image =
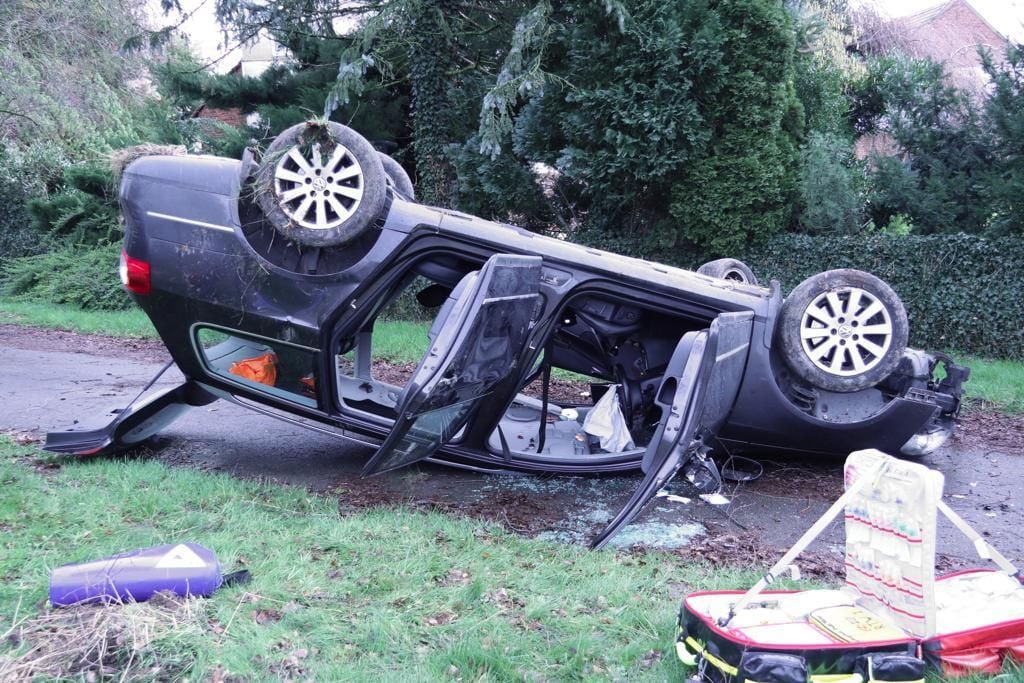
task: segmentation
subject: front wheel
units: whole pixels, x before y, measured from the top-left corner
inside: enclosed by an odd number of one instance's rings
[[[294,126],[281,133],[268,148],[254,181],[254,190],[257,202],[267,219],[279,233],[299,244],[316,247],[329,247],[343,245],[357,238],[372,226],[385,204],[387,180],[378,152],[360,135],[348,127],[332,122],[311,121]]]
[[[875,385],[894,371],[905,351],[908,337],[908,322],[905,308],[896,293],[882,280],[868,273],[851,269],[841,269],[824,272],[807,279],[795,288],[784,302],[777,326],[777,335],[785,361],[795,374],[815,386],[829,391],[851,392]]]
[[[752,270],[744,262],[731,258],[722,258],[705,263],[697,269],[696,273],[751,285],[757,285],[758,281]]]

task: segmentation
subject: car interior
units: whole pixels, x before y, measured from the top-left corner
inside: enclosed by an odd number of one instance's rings
[[[673,352],[685,332],[707,328],[710,320],[672,315],[610,294],[592,292],[569,297],[559,312],[557,322],[548,329],[528,372],[522,374],[519,391],[488,439],[488,451],[534,461],[575,460],[585,456],[590,461],[640,454],[650,442],[662,414],[654,400]],[[403,329],[403,343],[420,355],[427,353],[462,293],[476,276],[477,263],[435,258],[417,263],[370,307],[356,333],[342,336],[335,351],[338,400],[346,410],[375,421],[394,421],[415,364],[377,363],[391,354],[392,334],[386,339],[375,333],[380,321],[414,318],[425,322]],[[613,390],[631,446],[610,450],[602,448],[601,439],[585,430],[588,416],[608,390]],[[579,392],[580,381],[590,390]]]

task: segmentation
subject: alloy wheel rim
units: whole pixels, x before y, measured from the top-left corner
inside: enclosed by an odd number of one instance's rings
[[[361,203],[365,184],[363,170],[354,155],[342,144],[334,144],[326,155],[322,154],[320,143],[315,143],[307,147],[307,153],[303,153],[303,147],[297,144],[288,149],[276,163],[274,173],[274,192],[282,211],[294,225],[313,230],[327,230],[339,226],[351,217]]]
[[[857,376],[869,371],[881,363],[892,343],[894,326],[888,309],[876,296],[859,287],[846,287],[820,294],[806,307],[801,320],[800,337],[803,351],[815,367],[831,375],[844,377]]]

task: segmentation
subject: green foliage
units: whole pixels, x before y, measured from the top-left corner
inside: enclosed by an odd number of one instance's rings
[[[873,157],[874,172],[869,175],[868,209],[874,224],[885,225],[897,212],[909,216],[920,234],[968,232],[979,233],[986,231],[991,215],[985,196],[985,186],[991,155],[982,132],[982,126],[968,96],[947,84],[942,66],[929,60],[905,58],[897,55],[876,60],[870,64],[867,74],[855,86],[855,104],[852,113],[857,129],[862,132],[883,134],[893,141],[901,156]]]
[[[762,239],[784,229],[790,223],[796,186],[797,142],[803,130],[804,113],[792,87],[794,35],[788,15],[775,3],[756,0],[736,0],[711,4],[719,18],[718,31],[723,40],[721,88],[704,99],[705,115],[712,130],[707,156],[696,163],[673,188],[671,214],[679,222],[679,234],[710,252],[722,255],[753,239]]]
[[[36,253],[40,248],[38,237],[30,228],[30,217],[25,208],[25,197],[22,188],[16,183],[6,180],[0,180],[0,266],[9,258]]]
[[[1,280],[4,294],[19,300],[31,302],[69,304],[88,310],[125,310],[133,304],[121,287],[117,274],[120,244],[81,249],[65,248],[37,255],[13,259],[3,267]]]
[[[513,118],[520,98],[528,97],[535,91],[540,93],[553,76],[542,69],[543,51],[554,29],[549,18],[553,9],[547,0],[542,1],[520,18],[513,32],[511,42],[495,81],[495,85],[483,98],[480,117],[479,148],[481,154],[489,154],[493,159],[500,154],[503,140],[513,131]]]
[[[855,39],[848,0],[785,0],[784,4],[793,16],[796,35],[795,82],[797,94],[806,109],[808,130],[838,133],[848,132],[848,112],[850,104],[845,91],[846,83],[862,73],[864,69],[861,59],[848,51],[848,47]]]
[[[896,214],[890,218],[890,222],[881,229],[883,233],[890,236],[905,236],[913,233],[913,225],[909,218],[903,214]]]
[[[141,0],[126,0],[113,7],[103,0],[83,0],[69,4],[58,0],[8,0],[0,4],[0,135],[9,147],[23,148],[42,140],[54,141],[70,158],[82,158],[96,151],[107,151],[136,142],[139,114],[138,102],[145,99],[129,85],[143,75],[143,57],[118,53],[125,39],[137,32],[146,10],[146,3]]]
[[[857,232],[861,228],[863,200],[858,189],[860,169],[853,157],[851,146],[845,139],[833,133],[812,132],[801,154],[800,191],[801,200],[800,225],[803,231],[809,234],[829,233],[850,234]]]
[[[803,127],[803,113],[792,89],[794,37],[789,17],[779,4],[768,0],[708,0],[690,3],[623,2],[612,13],[600,3],[582,1],[554,4],[546,27],[536,26],[528,14],[512,42],[517,64],[499,78],[517,85],[514,93],[500,84],[488,95],[502,101],[485,100],[482,122],[483,150],[494,152],[493,129],[508,131],[509,146],[521,164],[542,161],[560,172],[558,183],[548,194],[561,227],[586,225],[588,233],[608,233],[606,240],[636,233],[665,247],[693,242],[708,248],[725,250],[759,232],[774,233],[788,224],[796,170],[796,142]],[[517,108],[510,131],[505,116],[513,107],[515,97],[531,99]]]
[[[28,204],[35,197],[44,196],[48,188],[58,183],[66,161],[60,148],[50,142],[38,142],[23,148],[0,144],[0,265],[10,258],[35,254],[46,249],[47,243],[35,228]]]
[[[996,234],[1024,235],[1024,44],[1009,44],[1006,50],[1004,62],[996,62],[989,53],[983,53],[983,68],[992,81],[992,90],[985,106],[984,123],[994,159],[991,173],[988,177],[986,190],[992,213],[991,231]]]
[[[85,245],[92,246],[109,243],[120,237],[120,230],[116,200],[116,191],[109,163],[104,161],[84,163],[67,167],[63,175],[64,187],[46,198],[29,200],[27,207],[37,231],[52,245]]]
[[[27,192],[8,164],[9,160],[4,153],[4,148],[0,144],[0,267],[9,258],[33,254],[42,249],[37,235],[31,228],[31,219],[26,209]]]
[[[481,144],[478,136],[473,136],[463,145],[453,145],[448,153],[455,166],[457,181],[455,201],[460,210],[473,214],[507,222],[530,229],[542,230],[556,220],[531,167],[524,162],[522,157],[507,153],[492,157],[480,153]]]
[[[805,278],[824,270],[849,267],[868,271],[886,280],[900,296],[908,311],[912,344],[929,349],[952,349],[994,358],[1024,359],[1024,241],[1013,238],[985,238],[960,234],[946,235],[891,237],[887,235],[829,236],[784,235],[734,255],[749,264],[762,282],[774,277],[782,282],[784,291],[789,291]]]

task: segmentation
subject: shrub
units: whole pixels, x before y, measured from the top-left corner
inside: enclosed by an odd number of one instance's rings
[[[71,304],[83,309],[100,310],[123,310],[132,307],[132,301],[122,289],[117,274],[117,267],[120,251],[120,243],[84,249],[66,248],[38,255],[13,259],[4,266],[2,273],[2,290],[4,294],[23,300],[41,303]]]
[[[802,206],[800,224],[804,231],[811,234],[820,233],[853,234],[861,228],[863,200],[857,186],[857,165],[853,158],[851,145],[837,134],[812,132],[802,152],[802,166],[799,184]]]
[[[45,196],[48,188],[58,182],[66,162],[58,147],[48,142],[38,142],[23,149],[10,146],[0,141],[0,265],[12,258],[36,254],[48,247],[46,241],[35,228],[33,219],[26,207],[33,198]]]
[[[12,258],[36,253],[42,249],[38,235],[31,227],[31,220],[25,209],[25,197],[23,189],[16,182],[0,179],[0,265]]]
[[[784,292],[788,292],[805,278],[824,270],[850,267],[868,271],[886,280],[901,297],[908,311],[912,345],[933,349],[949,349],[996,358],[1024,358],[1024,240],[1013,238],[987,239],[969,235],[891,236],[883,234],[852,236],[812,236],[790,234],[776,237],[735,256],[749,264],[763,283],[774,277],[782,282]]]

